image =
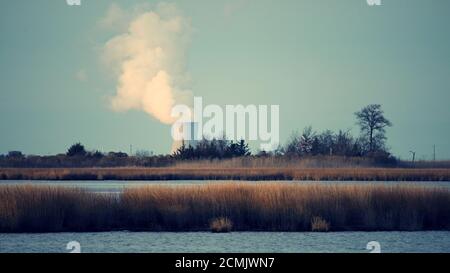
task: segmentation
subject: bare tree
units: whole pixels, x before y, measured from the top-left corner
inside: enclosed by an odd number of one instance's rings
[[[312,128],[312,126],[309,126],[304,129],[302,134],[301,135],[299,141],[299,145],[300,151],[302,155],[310,154],[313,148],[314,138],[315,140],[315,135],[316,135]]]
[[[365,107],[359,111],[355,113],[357,119],[357,123],[360,127],[362,132],[368,139],[369,148],[369,152],[375,152],[376,148],[380,147],[382,143],[385,139],[385,128],[393,125],[389,120],[384,117],[384,113],[379,104],[372,104]]]

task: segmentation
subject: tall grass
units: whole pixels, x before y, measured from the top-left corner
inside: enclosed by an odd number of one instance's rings
[[[149,186],[127,189],[120,195],[97,194],[75,189],[35,186],[0,186],[0,232],[41,232],[74,231],[131,230],[166,231],[203,231],[210,230],[210,224],[216,219],[229,219],[234,231],[310,231],[314,229],[314,223],[319,224],[317,219],[321,219],[330,231],[359,230],[450,230],[450,190],[440,188],[425,188],[413,186],[351,185],[327,185],[274,183],[270,184],[260,183],[248,184],[225,183],[188,186]]]
[[[297,158],[299,157],[270,156],[268,157],[239,157],[228,159],[193,160],[187,161],[179,161],[175,162],[174,167],[183,169],[194,168],[265,168],[288,168],[292,169],[321,168],[361,168],[376,167],[377,165],[375,161],[371,158],[357,157],[327,156],[313,156]]]
[[[440,160],[430,161],[420,160],[415,162],[407,161],[398,161],[398,167],[405,168],[435,168],[439,169],[450,168],[450,160]]]
[[[411,169],[389,168],[305,168],[283,167],[218,167],[206,165],[184,167],[180,166],[168,168],[81,168],[69,169],[65,168],[45,169],[24,169],[20,168],[4,169],[0,169],[0,179],[7,180],[309,180],[360,181],[450,181],[450,169]]]
[[[62,231],[66,230],[77,231],[91,230],[94,231],[113,228],[116,215],[118,211],[118,199],[112,195],[106,195],[90,193],[80,189],[76,189],[59,187],[24,185],[26,186],[0,186],[0,231],[7,232],[20,232],[24,231],[35,232],[43,232]]]
[[[311,230],[317,232],[325,232],[329,231],[329,228],[330,226],[328,222],[320,217],[313,217],[311,221]]]
[[[213,219],[210,224],[210,228],[213,233],[226,233],[231,231],[233,227],[233,223],[227,218],[222,217],[214,219]]]

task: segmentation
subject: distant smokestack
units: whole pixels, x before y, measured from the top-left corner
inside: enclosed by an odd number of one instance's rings
[[[187,145],[191,145],[193,147],[195,147],[201,139],[201,135],[199,131],[198,123],[196,122],[187,122],[189,123],[185,123],[184,127],[186,131],[185,137],[186,135],[186,140],[188,140],[189,141],[184,143]]]
[[[183,140],[178,141],[174,141],[172,147],[172,152],[174,152],[179,148],[182,146],[183,142],[186,147],[193,146],[191,147],[196,147],[201,139],[202,141],[203,136],[197,122],[186,122],[182,124],[180,132],[181,135]]]

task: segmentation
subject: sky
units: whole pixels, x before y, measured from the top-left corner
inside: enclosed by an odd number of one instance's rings
[[[280,105],[280,137],[283,144],[293,132],[310,125],[316,130],[350,130],[355,135],[360,134],[353,113],[368,104],[380,103],[393,126],[387,130],[388,144],[392,153],[404,159],[410,158],[409,150],[416,151],[417,159],[431,159],[435,144],[437,159],[450,159],[450,31],[450,0],[382,0],[382,6],[368,6],[365,0],[283,0],[279,1],[253,0],[136,1],[81,0],[81,6],[68,6],[65,0],[1,0],[0,16],[0,154],[19,149],[27,154],[55,154],[65,152],[71,144],[81,141],[88,149],[106,151],[129,151],[131,144],[134,150],[149,150],[157,154],[169,152],[171,148],[170,125],[161,121],[155,113],[160,105],[151,99],[144,105],[135,105],[116,94],[132,90],[115,69],[116,65],[105,62],[106,45],[120,45],[123,37],[128,41],[134,36],[125,36],[128,25],[113,24],[110,19],[116,15],[117,22],[131,22],[139,17],[141,11],[156,11],[163,5],[176,8],[185,25],[182,33],[189,33],[185,41],[176,36],[165,37],[165,27],[156,27],[175,60],[182,59],[176,66],[164,62],[157,64],[175,74],[176,84],[169,87],[203,97],[204,104]],[[121,51],[120,59],[126,58],[129,51]],[[111,104],[115,97],[119,102]]]

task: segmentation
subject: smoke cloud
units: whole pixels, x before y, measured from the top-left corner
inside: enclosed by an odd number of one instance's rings
[[[117,5],[113,5],[102,22],[102,26],[126,26],[118,28],[119,32],[106,42],[103,47],[103,56],[108,66],[112,68],[117,78],[116,94],[111,99],[111,106],[114,111],[140,110],[144,111],[163,123],[171,124],[175,121],[171,114],[172,107],[177,104],[191,104],[191,93],[186,87],[189,83],[185,65],[186,53],[192,31],[190,20],[182,15],[174,4],[159,4],[154,8],[144,7],[128,12],[122,10]]]

